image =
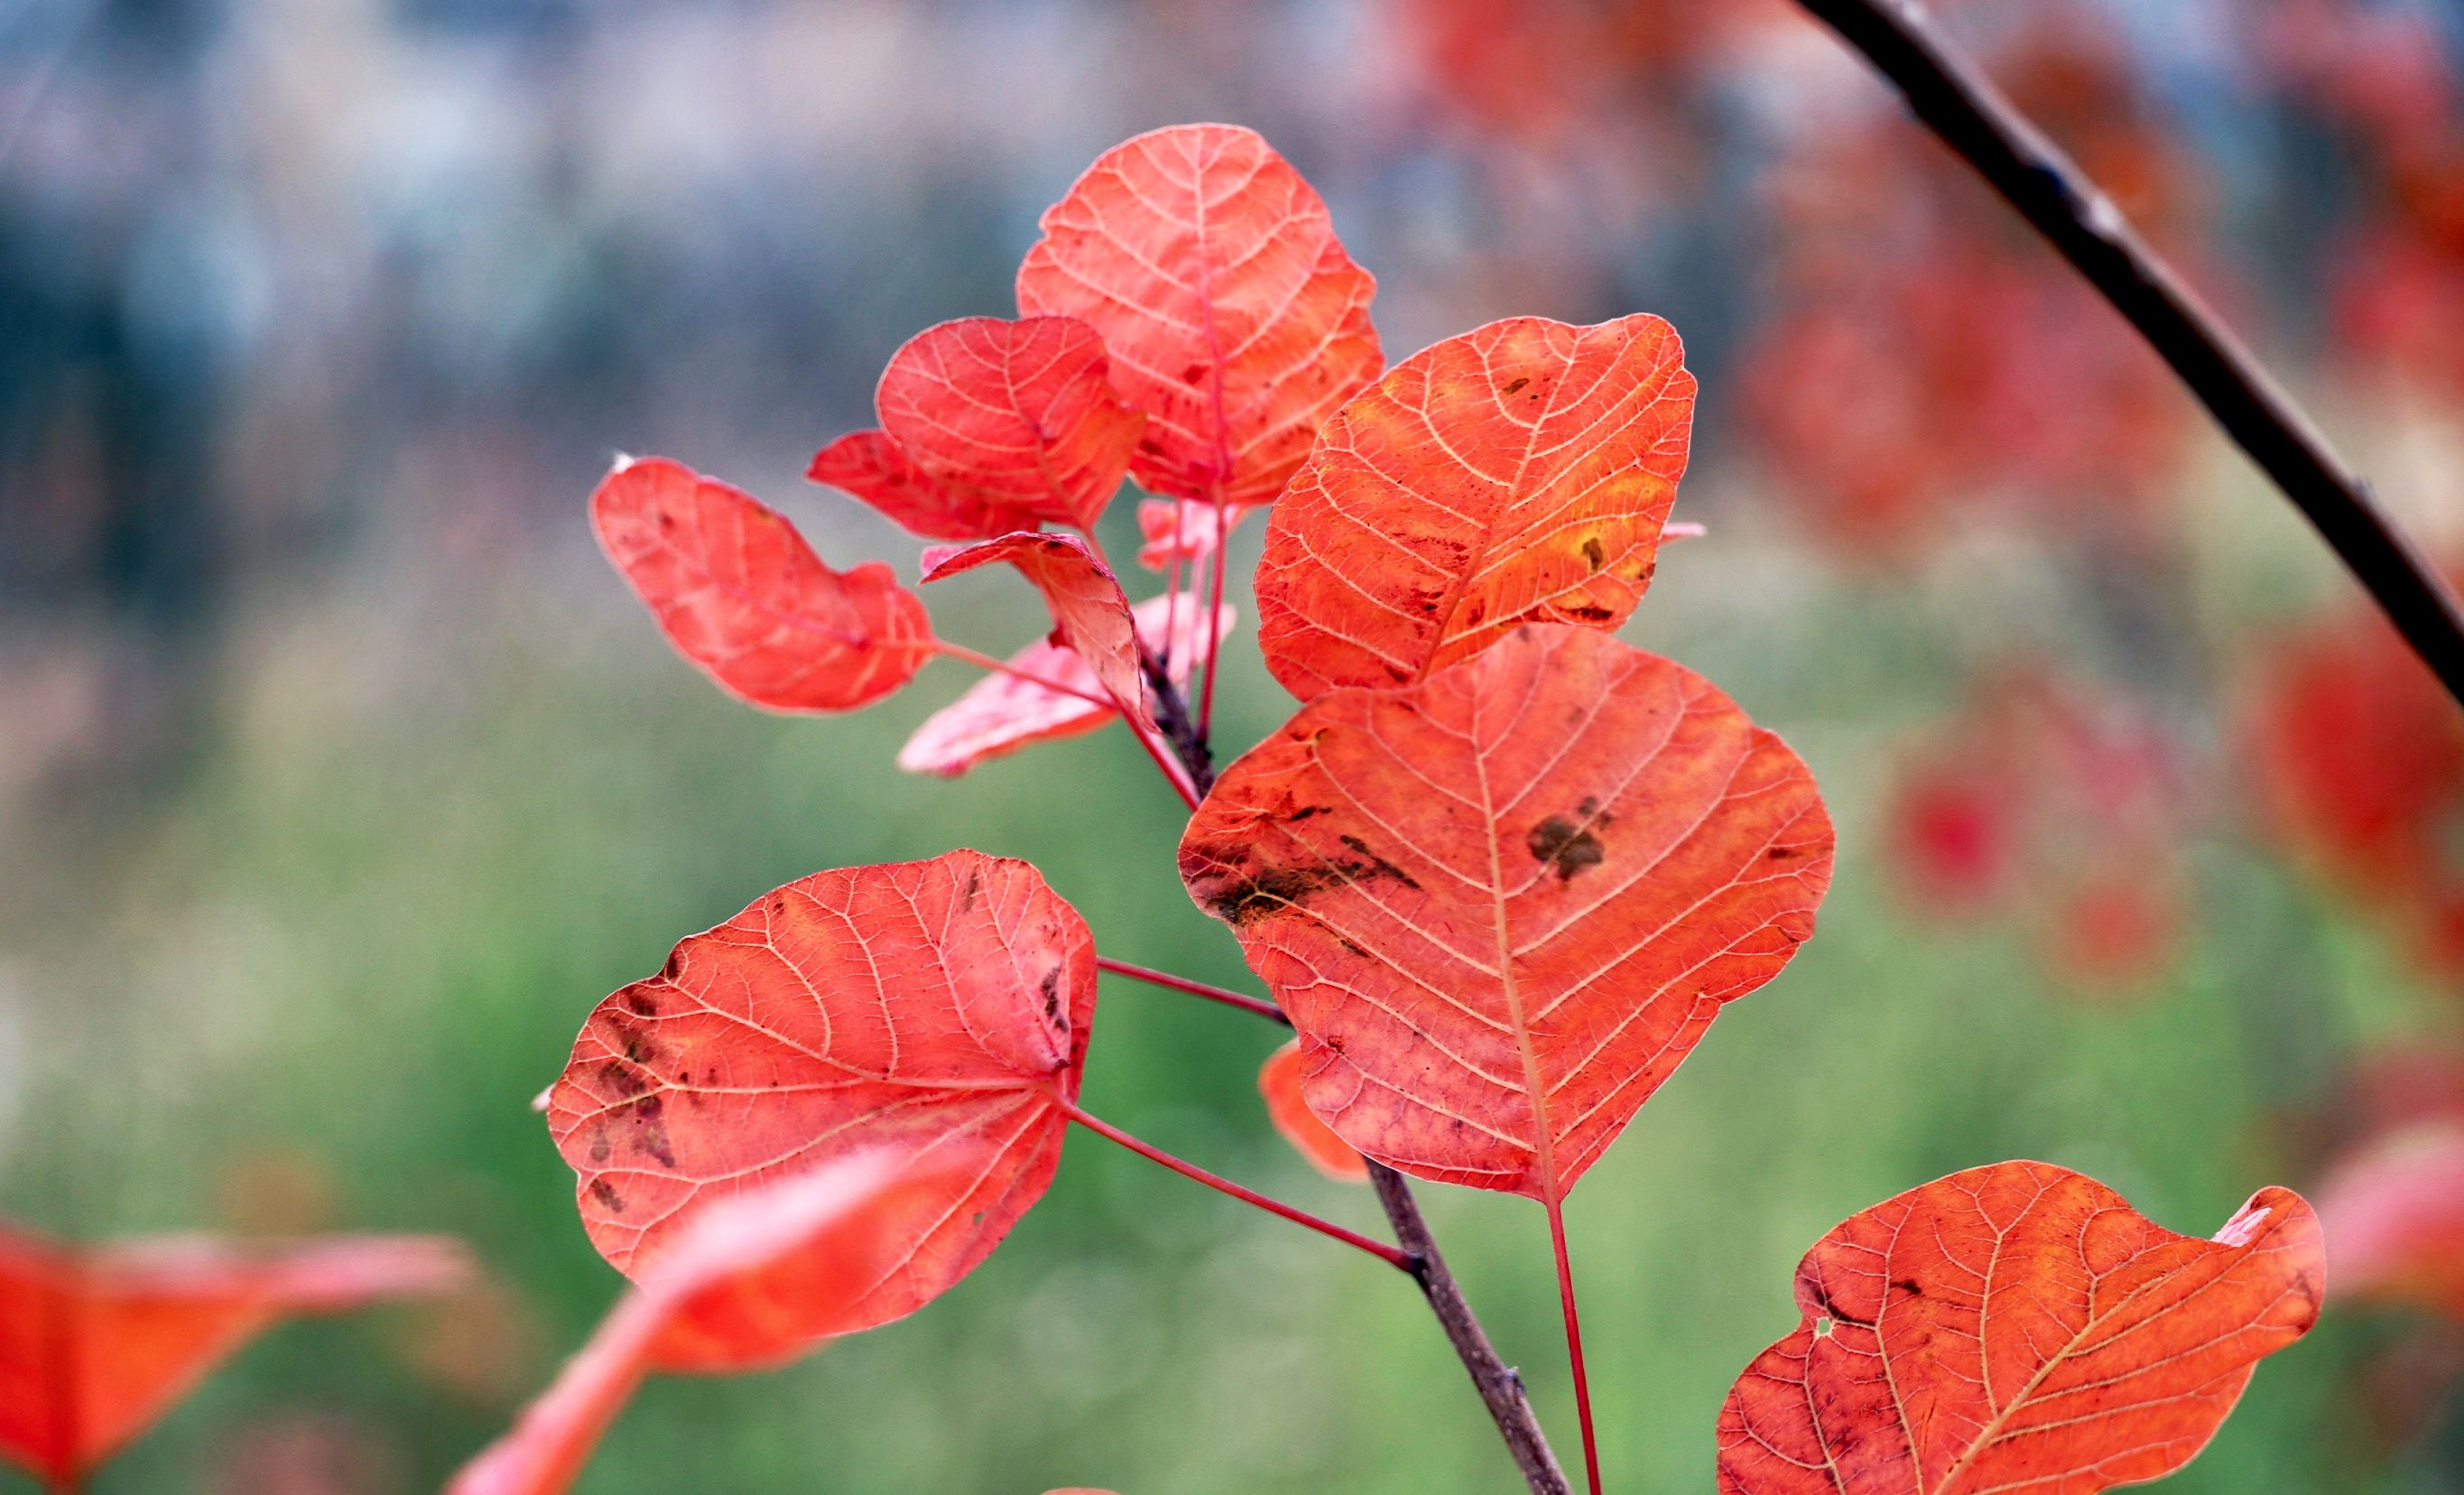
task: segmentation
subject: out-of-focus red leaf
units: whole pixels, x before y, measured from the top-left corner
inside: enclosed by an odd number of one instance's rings
[[[1804,1324],[1754,1360],[1734,1386],[1719,1418],[1718,1489],[1725,1495],[1965,1495],[2021,1489],[2074,1495],[2156,1479],[2180,1467],[2204,1446],[2239,1396],[2258,1359],[2301,1336],[2318,1315],[2325,1270],[2319,1220],[2298,1194],[2263,1189],[2209,1242],[2159,1228],[2093,1178],[2040,1163],[2008,1162],[1956,1174],[1859,1213],[1823,1237],[1798,1265],[1795,1292]]]
[[[1123,407],[1108,380],[1108,359],[1094,328],[1071,318],[970,318],[938,324],[914,337],[892,356],[876,391],[880,431],[854,433],[818,453],[807,476],[853,493],[909,529],[935,539],[976,539],[1049,521],[1087,529],[1094,523],[1119,486],[1146,417]]]
[[[1308,1109],[1302,1093],[1304,1058],[1300,1040],[1296,1038],[1278,1048],[1263,1065],[1257,1081],[1270,1121],[1278,1132],[1308,1161],[1326,1175],[1341,1181],[1359,1182],[1368,1179],[1366,1159]]]
[[[849,1327],[850,1314],[872,1286],[900,1265],[906,1242],[889,1223],[946,1201],[966,1180],[950,1176],[959,1160],[903,1174],[886,1157],[854,1156],[723,1199],[701,1211],[605,1320],[546,1393],[524,1411],[514,1429],[470,1462],[448,1488],[448,1495],[561,1495],[579,1475],[603,1435],[644,1378],[652,1372],[703,1374],[763,1369],[799,1356]]]
[[[594,1244],[620,1269],[639,1280],[710,1207],[731,1196],[855,1153],[884,1150],[918,1165],[956,1157],[967,1165],[941,1194],[909,1198],[883,1227],[899,1242],[898,1260],[851,1311],[847,1331],[891,1321],[929,1302],[979,1264],[1049,1184],[1079,1080],[1095,1000],[1094,947],[1083,919],[1025,863],[961,849],[927,861],[822,871],[763,895],[727,923],[679,943],[659,975],[621,989],[594,1010],[547,1102],[551,1135],[577,1175],[578,1206]]]
[[[994,672],[977,682],[956,701],[927,719],[901,749],[897,765],[906,771],[956,777],[983,761],[1038,742],[1084,735],[1118,718],[1117,713],[1081,695],[1048,689],[1018,674]],[[1184,594],[1147,599],[1131,609],[1139,636],[1159,656],[1167,652],[1169,672],[1177,683],[1185,683],[1206,639],[1202,602]],[[1100,696],[1104,685],[1074,649],[1045,638],[1013,654],[1006,662],[1022,673]],[[1239,613],[1228,603],[1220,609],[1219,637],[1231,634]]]
[[[1573,623],[1609,629],[1625,621],[1650,582],[1664,523],[1686,462],[1695,387],[1675,331],[1658,318],[1637,315],[1585,328],[1529,317],[1494,322],[1415,354],[1338,412],[1271,514],[1257,583],[1262,649],[1275,677],[1305,701],[1334,686],[1408,683],[1481,650],[1522,623]]]
[[[753,705],[782,711],[846,711],[868,705],[901,688],[933,653],[934,640],[924,609],[886,564],[872,561],[841,574],[822,562],[783,517],[740,491],[661,457],[621,460],[592,496],[592,519],[605,551],[654,615],[675,649],[723,688]]]
[[[1137,514],[1142,539],[1137,561],[1149,570],[1163,571],[1176,562],[1196,563],[1211,554],[1224,534],[1237,527],[1256,506],[1227,507],[1221,528],[1212,505],[1150,499],[1140,501]]]
[[[1375,280],[1348,257],[1316,191],[1255,132],[1236,126],[1194,123],[1149,132],[1105,152],[1043,218],[1044,237],[1029,251],[1017,278],[1017,298],[1023,314],[1077,317],[1096,327],[1110,352],[1113,386],[1151,421],[1131,465],[1139,484],[1162,495],[1240,504],[1270,501],[1308,452],[1320,425],[1336,407],[1375,377],[1383,362],[1368,313]]]
[[[1698,1042],[1722,1005],[1769,980],[1809,934],[1832,868],[1833,831],[1806,765],[1701,676],[1589,628],[1534,625],[1409,689],[1328,692],[1223,773],[1182,840],[1180,870],[1197,903],[1226,922],[1301,1036],[1302,1092],[1310,1110],[1363,1154],[1420,1177],[1560,1198]]]
[[[2319,1192],[2321,1217],[2335,1244],[2337,1296],[2412,1303],[2464,1323],[2464,1123],[2444,1119],[2400,1129],[2363,1147],[2334,1166]]]
[[[228,1355],[283,1317],[344,1311],[380,1300],[445,1292],[466,1281],[472,1268],[458,1244],[441,1238],[341,1235],[285,1242],[244,1242],[206,1237],[171,1237],[81,1249],[0,1226],[0,1454],[55,1484],[72,1484],[145,1428]]]

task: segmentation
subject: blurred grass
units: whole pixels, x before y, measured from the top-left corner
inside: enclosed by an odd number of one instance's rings
[[[10,1214],[81,1236],[211,1223],[235,1158],[302,1149],[332,1173],[335,1224],[462,1234],[538,1317],[501,1390],[473,1397],[415,1370],[416,1309],[284,1329],[251,1350],[94,1483],[96,1493],[219,1489],[210,1473],[255,1420],[309,1408],[384,1443],[402,1489],[432,1488],[583,1336],[619,1285],[582,1238],[564,1171],[526,1102],[554,1076],[589,1005],[759,892],[820,867],[930,855],[958,844],[1033,859],[1119,956],[1246,986],[1231,938],[1192,908],[1170,869],[1177,808],[1120,732],[1037,749],[950,784],[900,777],[889,762],[905,731],[959,687],[950,665],[886,707],[850,719],[787,720],[743,711],[675,661],[576,545],[561,570],[373,609],[352,588],[269,604],[234,671],[231,730],[186,792],[72,871],[96,882],[11,919],[13,1001],[30,1064],[0,1183]],[[2324,1087],[2343,1049],[2424,997],[2226,826],[2189,847],[2206,916],[2166,989],[2131,1002],[2085,1007],[2056,994],[2016,930],[1947,930],[1912,917],[1884,886],[1872,834],[1892,734],[1941,706],[1985,641],[1969,592],[2011,583],[1992,569],[1928,587],[1847,583],[1774,546],[1748,507],[1672,554],[1633,634],[1709,672],[1812,760],[1841,824],[1843,862],[1817,936],[1780,980],[1735,1007],[1573,1198],[1569,1210],[1611,1482],[1619,1491],[1707,1490],[1715,1413],[1737,1370],[1794,1323],[1789,1282],[1797,1255],[1838,1218],[1952,1169],[2026,1155],[2091,1171],[2170,1227],[2206,1234],[2263,1182],[2297,1182],[2270,1118]],[[1076,1135],[1052,1194],[983,1269],[923,1313],[768,1376],[649,1385],[582,1483],[592,1495],[685,1489],[1028,1492],[1084,1483],[1147,1495],[1287,1490],[1397,1495],[1512,1488],[1497,1441],[1415,1293],[1380,1267]],[[1376,1224],[1369,1196],[1317,1178],[1265,1132],[1251,1083],[1277,1032],[1212,1005],[1107,981],[1086,1088],[1089,1108],[1179,1153],[1352,1223]],[[2343,1381],[2378,1327],[2336,1312],[2308,1342],[2262,1367],[2243,1408],[2173,1492],[2437,1488],[2378,1472]],[[1573,1420],[1541,1219],[1527,1201],[1424,1189],[1441,1242],[1572,1458]],[[1008,648],[1039,628],[1023,590],[969,583],[934,602],[955,636]],[[1244,622],[1223,687],[1222,741],[1253,741],[1279,717]]]

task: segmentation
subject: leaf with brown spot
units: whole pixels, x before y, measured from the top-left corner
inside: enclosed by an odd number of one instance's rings
[[[884,1228],[899,1241],[899,1257],[850,1312],[849,1331],[900,1317],[945,1290],[984,1258],[1050,1183],[1078,1083],[1095,1000],[1094,949],[1085,923],[1026,863],[958,850],[926,861],[822,871],[765,894],[725,924],[679,943],[661,973],[604,1000],[585,1024],[547,1107],[551,1135],[577,1175],[578,1208],[594,1245],[637,1281],[717,1200],[856,1153],[886,1151],[914,1167],[956,1154],[980,1161],[940,1193],[907,1198]]]
[[[1109,383],[1105,346],[1092,327],[1072,318],[1029,318],[1014,321],[979,317],[943,322],[918,335],[894,353],[876,389],[880,431],[854,433],[818,453],[807,476],[845,489],[916,533],[946,540],[984,538],[1046,522],[1090,528],[1118,489],[1146,417],[1124,407]]]
[[[1075,650],[1045,638],[1017,652],[1006,662],[1021,673],[990,673],[921,725],[902,748],[896,762],[905,771],[957,777],[981,762],[1036,743],[1084,735],[1118,719],[1118,714],[1088,698],[1037,684],[1036,679],[1053,681],[1080,692],[1101,695],[1104,686]],[[1169,672],[1177,684],[1186,682],[1206,638],[1200,601],[1185,594],[1147,599],[1131,609],[1140,637],[1160,653],[1170,629]],[[1220,610],[1220,635],[1229,635],[1239,617],[1228,603]]]
[[[1336,686],[1406,684],[1480,651],[1523,623],[1570,623],[1611,630],[1627,619],[1648,585],[1688,451],[1695,387],[1675,331],[1659,318],[1639,315],[1582,328],[1532,317],[1497,321],[1416,353],[1335,414],[1271,515],[1257,580],[1262,649],[1275,677],[1304,701]]]
[[[1254,131],[1223,124],[1190,124],[1143,134],[1103,154],[1042,219],[1044,236],[1028,253],[1016,281],[1023,313],[1076,317],[1095,326],[1111,355],[1111,380],[1128,404],[1150,417],[1131,471],[1142,486],[1158,495],[1209,502],[1258,503],[1272,500],[1303,459],[1327,414],[1375,377],[1383,359],[1368,314],[1375,280],[1346,254],[1317,192]]]
[[[1278,1132],[1310,1164],[1329,1176],[1346,1182],[1365,1182],[1369,1175],[1365,1158],[1309,1110],[1302,1096],[1304,1057],[1300,1040],[1296,1038],[1278,1048],[1262,1066],[1257,1081],[1268,1118]]]
[[[469,1281],[472,1267],[458,1244],[441,1238],[341,1235],[293,1242],[252,1242],[185,1235],[78,1248],[0,1226],[0,1455],[61,1488],[72,1487],[165,1412],[224,1359],[284,1317],[346,1311],[380,1300],[444,1293]]]
[[[2209,1242],[2162,1229],[2091,1177],[2038,1162],[2006,1162],[1949,1176],[1852,1216],[1815,1244],[1796,1270],[1796,1299],[1805,1322],[1756,1359],[1735,1384],[1719,1419],[1720,1495],[1973,1495],[2023,1489],[2042,1495],[2079,1495],[2159,1478],[2181,1467],[2209,1441],[2246,1386],[2257,1360],[2301,1337],[2319,1313],[2325,1264],[2318,1219],[2298,1194],[2263,1189]]]
[[[447,1495],[560,1495],[578,1478],[601,1438],[645,1377],[651,1373],[704,1374],[765,1369],[797,1357],[842,1331],[869,1286],[894,1269],[903,1242],[886,1224],[946,1197],[971,1162],[960,1149],[931,1169],[902,1172],[888,1157],[851,1157],[729,1198],[702,1211],[666,1255],[625,1296],[544,1394],[524,1411],[513,1430],[472,1461],[448,1487]]]
[[[822,561],[783,517],[743,493],[666,458],[620,460],[592,496],[592,521],[605,553],[653,614],[675,649],[730,693],[754,705],[781,711],[847,711],[870,704],[901,688],[934,652],[935,641],[922,605],[883,562],[870,561],[841,574]]]
[[[1698,674],[1587,628],[1534,626],[1408,689],[1330,691],[1225,771],[1184,836],[1179,867],[1195,900],[1234,928],[1251,964],[1302,1034],[1302,1091],[1310,1110],[1366,1155],[1423,1177],[1560,1199],[1697,1043],[1722,1005],[1773,977],[1810,933],[1832,866],[1833,831],[1806,765]]]

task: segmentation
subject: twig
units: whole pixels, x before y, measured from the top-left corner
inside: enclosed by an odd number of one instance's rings
[[[2303,514],[2453,696],[2464,703],[2464,607],[2285,390],[2144,241],[2113,203],[1937,30],[1920,0],[1800,0],[1804,7],[1865,56],[1903,95],[1915,116],[1988,181],[2162,356],[2225,431]]]
[[[1402,1252],[1417,1264],[1411,1271],[1498,1428],[1531,1495],[1573,1495],[1533,1409],[1520,1375],[1498,1353],[1444,1262],[1415,1196],[1402,1176],[1371,1159],[1370,1178]],[[1163,669],[1147,656],[1148,679],[1156,696],[1155,716],[1174,744],[1201,797],[1211,788],[1216,777],[1206,737],[1190,723],[1185,700]]]
[[[1422,1264],[1416,1276],[1431,1308],[1490,1413],[1532,1495],[1571,1495],[1571,1488],[1538,1422],[1519,1374],[1500,1358],[1445,1263],[1403,1176],[1373,1160],[1369,1165],[1371,1181],[1404,1250]]]

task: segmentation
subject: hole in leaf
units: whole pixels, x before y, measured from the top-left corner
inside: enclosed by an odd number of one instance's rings
[[[1817,1317],[1813,1328],[1816,1338],[1825,1338],[1831,1335],[1836,1326],[1834,1318],[1827,1315]]]

